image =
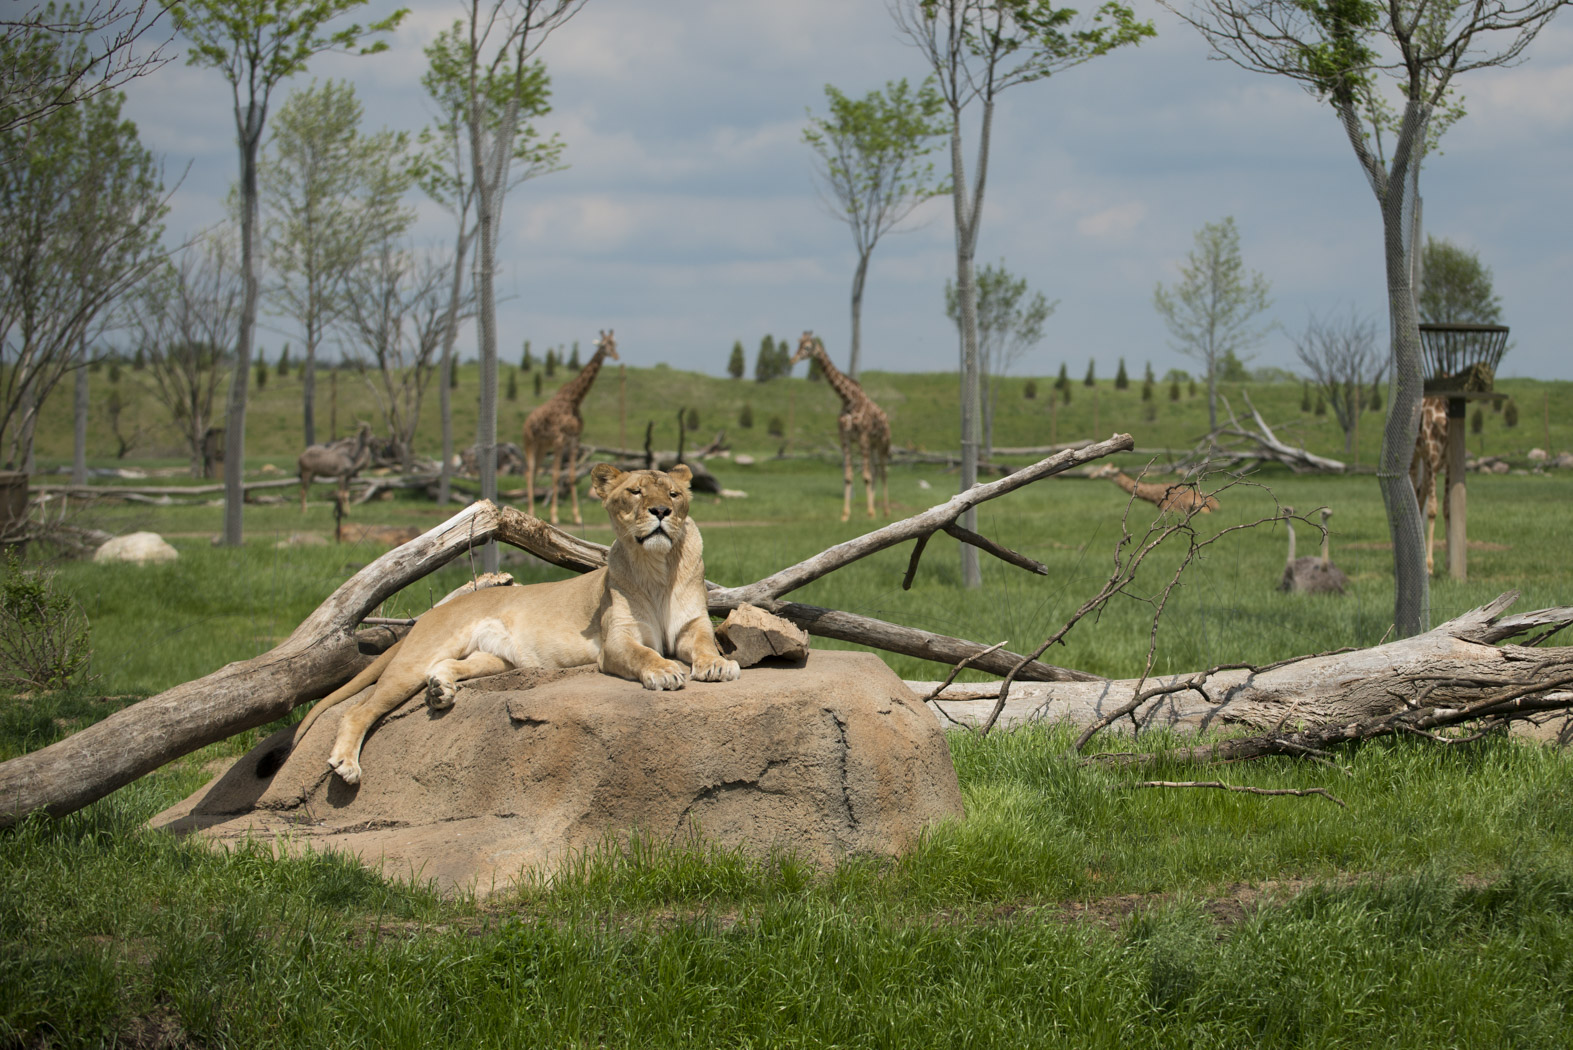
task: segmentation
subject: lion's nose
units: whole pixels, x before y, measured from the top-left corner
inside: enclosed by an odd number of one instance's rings
[[[672,508],[664,506],[653,506],[649,508],[649,512],[659,520],[663,520],[672,514]]]

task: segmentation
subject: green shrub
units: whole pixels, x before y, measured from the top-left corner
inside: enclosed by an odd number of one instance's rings
[[[0,688],[56,690],[72,684],[85,674],[91,656],[88,621],[75,600],[55,588],[51,572],[24,569],[15,551],[6,554],[0,581]]]

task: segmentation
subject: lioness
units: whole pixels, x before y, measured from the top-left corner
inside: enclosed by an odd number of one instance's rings
[[[420,617],[407,635],[349,682],[317,703],[298,727],[293,740],[298,743],[321,712],[376,682],[376,691],[345,713],[327,764],[347,783],[357,784],[363,774],[358,760],[365,736],[376,721],[425,688],[429,707],[440,710],[452,705],[459,681],[518,667],[561,668],[595,663],[605,673],[640,681],[648,690],[680,690],[690,675],[700,681],[731,681],[741,676],[737,662],[721,657],[707,610],[700,532],[689,516],[691,470],[680,464],[668,472],[641,470],[625,472],[605,463],[592,468],[593,490],[607,510],[616,534],[605,567],[562,582],[480,589],[438,605]]]

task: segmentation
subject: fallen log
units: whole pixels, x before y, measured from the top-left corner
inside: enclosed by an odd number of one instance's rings
[[[1511,591],[1492,602],[1419,635],[1368,648],[1303,657],[1260,668],[1229,666],[1188,674],[1087,683],[1065,682],[1011,686],[997,725],[1012,727],[1035,722],[1068,722],[1083,729],[1080,744],[1107,726],[1128,731],[1242,729],[1259,735],[1184,751],[1185,757],[1219,759],[1316,750],[1336,742],[1404,732],[1425,732],[1486,718],[1502,721],[1556,712],[1573,713],[1573,648],[1499,644],[1532,631],[1554,631],[1573,622],[1573,608],[1559,607],[1510,616],[1505,611],[1519,596]],[[949,685],[928,703],[945,723],[977,728],[986,722],[998,699],[997,683]],[[909,682],[919,695],[930,696],[941,682]],[[1276,751],[1259,734],[1281,741]]]
[[[0,829],[39,809],[56,817],[83,807],[166,763],[206,745],[283,717],[298,705],[316,700],[349,679],[364,664],[353,629],[384,600],[477,545],[498,539],[579,573],[603,566],[607,547],[585,541],[510,507],[479,501],[412,541],[381,556],[350,578],[275,649],[142,701],[43,749],[0,763]],[[814,633],[950,662],[981,653],[983,646],[833,610],[779,601],[779,596],[850,562],[894,544],[945,529],[970,507],[1097,457],[1131,448],[1130,435],[1116,435],[1096,445],[1051,457],[996,482],[971,489],[930,510],[838,546],[745,588],[711,590],[710,610],[721,615],[746,601],[782,616]],[[1091,675],[1033,661],[1016,672],[1022,680],[1096,679]],[[1002,674],[1021,662],[1021,656],[994,650],[973,665]]]

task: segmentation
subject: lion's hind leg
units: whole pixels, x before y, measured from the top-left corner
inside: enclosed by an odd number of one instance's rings
[[[356,784],[361,780],[362,771],[359,760],[365,737],[376,722],[405,702],[423,687],[426,677],[419,669],[406,666],[393,669],[378,682],[371,696],[353,704],[344,714],[327,764],[348,784]]]
[[[444,710],[452,706],[457,692],[458,682],[494,674],[511,669],[515,664],[500,656],[486,651],[476,651],[463,658],[443,660],[432,665],[427,674],[426,698],[427,706],[433,710]]]

